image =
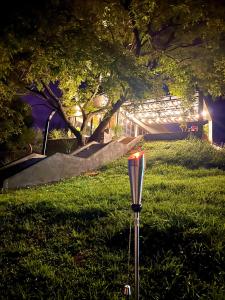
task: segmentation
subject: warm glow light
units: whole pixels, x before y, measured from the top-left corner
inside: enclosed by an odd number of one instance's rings
[[[138,159],[144,155],[144,151],[140,151],[142,152],[137,152],[128,157],[128,160],[131,160]]]
[[[201,115],[204,117],[206,117],[207,113],[206,111],[202,111]]]

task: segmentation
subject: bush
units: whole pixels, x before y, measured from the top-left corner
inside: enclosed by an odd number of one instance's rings
[[[120,137],[122,135],[123,129],[121,125],[114,125],[112,128],[113,132],[116,137]]]
[[[60,129],[52,129],[54,130],[50,131],[49,136],[50,139],[59,139],[68,138],[68,135],[66,130]]]
[[[4,165],[20,158],[31,153],[32,151],[32,147],[31,145],[33,141],[35,136],[35,132],[32,128],[28,128],[24,126],[23,130],[20,135],[16,135],[15,134],[14,139],[6,141],[8,142],[0,145],[1,150],[0,155],[0,166]]]
[[[35,137],[33,142],[32,145],[33,152],[37,153],[41,153],[43,144],[43,135],[41,129],[37,129],[36,131],[35,129]]]

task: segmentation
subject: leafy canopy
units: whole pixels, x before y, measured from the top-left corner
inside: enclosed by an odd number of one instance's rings
[[[43,96],[43,101],[55,108],[67,119],[74,111],[76,104],[82,110],[84,121],[83,131],[86,123],[94,113],[104,112],[110,116],[110,111],[114,112],[117,101],[124,95],[126,99],[138,101],[147,97],[162,96],[162,85],[167,84],[172,93],[187,99],[191,99],[197,87],[214,95],[223,95],[225,91],[225,58],[224,54],[225,28],[225,10],[224,1],[203,1],[185,0],[181,2],[174,0],[120,0],[110,0],[106,1],[94,0],[43,1],[18,3],[13,8],[8,1],[9,7],[2,10],[0,36],[0,90],[1,100],[0,107],[3,114],[17,114],[10,104],[15,95],[31,92],[27,87],[35,85],[37,89],[31,91]],[[58,82],[62,93],[57,99],[49,97],[49,93],[43,93],[50,82]],[[96,107],[94,100],[96,96],[106,94],[108,101],[104,107]],[[11,125],[12,133],[15,126]]]

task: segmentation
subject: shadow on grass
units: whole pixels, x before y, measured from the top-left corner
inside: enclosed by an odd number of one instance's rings
[[[0,231],[1,237],[0,246],[2,250],[0,258],[5,258],[7,263],[14,262],[20,257],[25,256],[29,253],[31,245],[37,246],[52,252],[59,254],[67,251],[73,255],[81,249],[86,247],[89,242],[91,243],[93,237],[89,235],[89,230],[92,229],[99,220],[106,217],[107,213],[101,209],[93,208],[76,211],[54,207],[50,203],[43,201],[35,205],[25,204],[16,205],[12,204],[6,206],[4,215],[0,217]],[[24,245],[18,249],[18,244]]]
[[[96,241],[94,228],[101,222],[105,223],[104,217],[107,217],[107,212],[103,210],[95,208],[84,209],[77,211],[56,207],[45,201],[35,204],[10,204],[5,207],[5,215],[0,217],[0,232],[1,236],[0,245],[0,281],[1,299],[89,299],[90,293],[85,287],[92,284],[92,289],[96,294],[100,295],[104,294],[101,283],[102,279],[102,260],[98,263],[95,258],[96,253],[102,250],[102,246],[103,240]],[[103,296],[96,296],[92,299],[103,299]],[[108,284],[103,280],[102,284],[106,287]],[[98,285],[98,289],[94,286],[97,279]],[[109,295],[104,299],[111,299]],[[106,292],[110,295],[110,290]],[[91,279],[95,276],[95,280]]]
[[[36,204],[37,205],[23,204],[17,205],[13,204],[7,205],[7,209],[11,214],[11,219],[16,218],[17,222],[28,220],[34,221],[37,220],[41,220],[47,224],[51,225],[58,224],[63,225],[71,222],[72,223],[80,222],[86,224],[85,227],[89,225],[96,219],[102,218],[107,216],[107,213],[103,210],[96,208],[85,209],[80,211],[75,211],[61,208],[54,206],[48,202],[43,201]]]
[[[8,241],[4,240],[5,245],[15,243],[13,248],[6,248],[1,254],[0,266],[4,274],[2,286],[6,291],[9,280],[11,281],[8,293],[12,296],[22,285],[27,294],[33,294],[33,286],[38,292],[39,298],[50,297],[54,289],[59,290],[62,296],[62,292],[52,277],[47,277],[42,273],[34,274],[42,265],[52,260],[51,267],[56,266],[55,271],[63,288],[74,293],[74,289],[71,278],[78,281],[83,291],[84,287],[74,271],[74,266],[70,261],[65,261],[63,257],[65,253],[75,260],[75,266],[77,267],[79,250],[82,260],[88,259],[88,265],[83,264],[91,270],[88,276],[96,276],[97,270],[102,269],[101,275],[107,281],[111,273],[102,267],[108,265],[108,260],[97,261],[96,257],[86,256],[81,252],[88,247],[87,240],[91,240],[92,246],[96,247],[98,253],[107,252],[113,255],[122,251],[127,254],[128,249],[129,227],[125,227],[111,235],[106,235],[98,230],[98,225],[105,217],[104,224],[107,223],[107,212],[100,209],[93,208],[76,211],[54,207],[51,203],[43,201],[35,205],[24,204],[20,205],[10,204],[7,208],[9,213],[0,219],[1,232]],[[140,241],[141,289],[142,299],[212,299],[211,294],[213,287],[216,294],[225,284],[224,272],[225,268],[225,258],[224,247],[217,244],[209,233],[202,233],[196,221],[190,217],[182,215],[176,215],[171,213],[167,215],[161,215],[162,219],[168,218],[165,226],[153,225],[150,219],[147,223],[143,223],[140,232]],[[18,249],[15,241],[24,241],[43,248],[43,253],[37,259],[33,252],[33,248]],[[34,262],[34,267],[21,266],[19,261],[24,257]],[[90,236],[89,229],[95,227],[98,232],[99,245],[94,236]],[[125,269],[126,257],[117,262]],[[17,290],[12,288],[14,280],[18,282]],[[132,238],[131,256],[133,260],[133,238]],[[32,228],[27,227],[26,222],[32,224]],[[75,227],[75,235],[70,234]],[[133,261],[131,269],[133,275]],[[86,295],[81,299],[88,299]],[[159,215],[161,211],[155,213]],[[62,273],[58,273],[59,268]],[[111,230],[113,231],[113,224]]]
[[[201,296],[203,297],[208,296],[211,292],[216,294],[225,285],[225,249],[221,245],[221,240],[213,241],[213,237],[208,233],[203,233],[198,229],[198,225],[193,219],[184,216],[170,215],[168,226],[161,228],[148,223],[143,225],[140,229],[140,262],[142,283],[143,281],[142,293],[143,299],[155,299],[154,294],[160,297],[156,299],[197,299]],[[118,232],[111,240],[107,241],[108,247],[115,250],[123,247],[128,249],[128,244],[129,228],[125,228],[122,232]],[[134,272],[133,267],[134,252],[133,237],[133,228],[132,230],[132,243],[131,247],[132,267],[132,272]],[[211,288],[216,290],[210,291]]]

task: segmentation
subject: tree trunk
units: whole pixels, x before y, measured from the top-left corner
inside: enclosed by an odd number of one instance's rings
[[[118,110],[127,99],[123,96],[121,96],[121,98],[113,105],[111,110],[107,112],[102,120],[89,139],[88,142],[95,141],[100,142],[101,136],[101,135],[107,126],[111,118],[114,114],[114,113],[118,111]]]
[[[85,143],[85,142],[82,135],[71,123],[66,120],[65,121],[68,127],[75,136],[77,139],[77,143],[78,147],[80,147],[84,145]]]
[[[58,110],[57,110],[59,114],[63,119],[67,125],[68,127],[75,136],[77,139],[77,143],[78,147],[80,147],[84,145],[84,140],[82,136],[82,133],[74,127],[67,117],[63,109],[61,102],[58,102]]]
[[[75,136],[77,139],[77,143],[78,147],[80,147],[84,145],[85,144],[84,141],[83,137],[81,132],[75,128],[67,117],[63,109],[61,102],[58,103],[57,111],[58,113],[62,118],[68,127]]]
[[[45,93],[43,94],[44,98],[58,113],[62,118],[68,127],[75,136],[77,139],[78,148],[84,145],[84,140],[80,131],[77,130],[70,121],[67,116],[63,108],[63,106],[61,102],[61,99],[57,97],[48,85],[46,85],[42,80],[41,82],[42,84],[44,89],[46,90],[49,95],[50,96],[45,95]]]
[[[88,123],[93,115],[93,113],[86,114],[84,110],[82,110],[83,121],[81,126],[81,130],[82,134],[83,135],[87,134],[87,129]]]

